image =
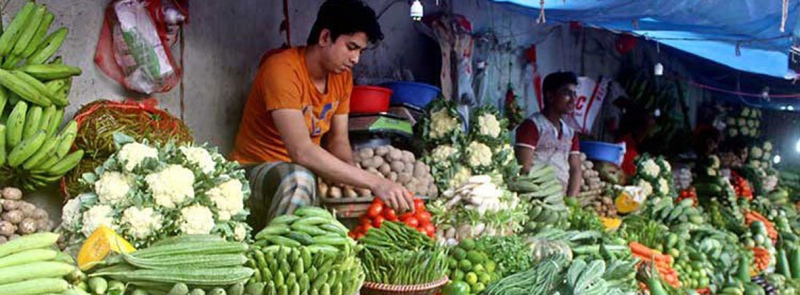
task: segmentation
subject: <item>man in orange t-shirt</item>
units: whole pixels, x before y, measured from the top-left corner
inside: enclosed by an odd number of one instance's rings
[[[246,167],[252,188],[252,195],[249,201],[251,213],[250,224],[257,230],[279,215],[292,213],[297,207],[317,205],[315,174],[330,181],[359,188],[369,189],[393,208],[407,211],[414,207],[411,193],[399,184],[376,176],[354,166],[348,134],[349,101],[352,89],[352,68],[358,63],[360,55],[369,45],[384,38],[373,10],[359,0],[327,0],[321,7],[308,39],[308,46],[290,48],[275,52],[263,60],[247,100],[231,158]]]

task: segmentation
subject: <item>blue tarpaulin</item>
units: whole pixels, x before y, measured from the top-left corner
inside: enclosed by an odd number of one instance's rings
[[[629,32],[652,39],[660,43],[742,71],[784,78],[790,72],[788,55],[792,40],[791,36],[795,28],[800,1],[768,0],[546,0],[544,6],[547,21],[576,21],[611,30]],[[540,0],[491,0],[500,3],[506,3],[508,8],[537,17],[540,13]],[[787,4],[785,31],[780,31],[785,1]]]

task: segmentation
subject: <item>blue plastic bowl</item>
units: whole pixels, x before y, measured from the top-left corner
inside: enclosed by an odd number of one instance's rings
[[[432,100],[438,96],[441,90],[437,87],[428,84],[413,82],[397,81],[383,84],[382,86],[392,90],[391,105],[399,105],[406,103],[422,108],[426,107]]]
[[[585,153],[588,159],[593,160],[606,161],[620,166],[624,158],[625,150],[624,144],[614,144],[602,142],[590,141],[580,141],[580,148],[581,152]]]

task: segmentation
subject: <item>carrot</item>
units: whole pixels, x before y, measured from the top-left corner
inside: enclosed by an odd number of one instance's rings
[[[649,257],[654,255],[654,250],[653,250],[649,248],[644,245],[634,241],[633,241],[629,243],[630,250],[631,248],[632,253],[639,254],[645,257]]]

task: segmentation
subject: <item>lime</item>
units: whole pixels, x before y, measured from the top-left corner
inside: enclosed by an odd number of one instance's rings
[[[471,285],[473,285],[477,283],[478,282],[478,278],[476,273],[472,272],[470,272],[466,274],[465,278],[465,282],[466,282]]]

